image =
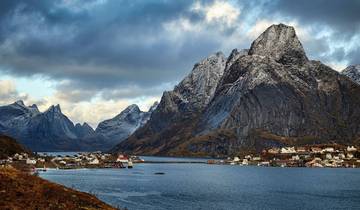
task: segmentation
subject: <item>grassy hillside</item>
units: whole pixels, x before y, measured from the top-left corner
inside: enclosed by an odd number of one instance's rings
[[[9,156],[11,156],[17,153],[21,153],[25,152],[26,153],[31,154],[31,151],[30,151],[21,145],[14,139],[10,137],[4,135],[0,135],[0,159],[5,158]]]
[[[12,168],[0,168],[0,209],[74,209],[83,209],[92,210],[96,209],[113,210],[114,208],[102,202],[95,197],[87,193],[79,192],[51,182],[47,181],[35,176],[24,173]]]

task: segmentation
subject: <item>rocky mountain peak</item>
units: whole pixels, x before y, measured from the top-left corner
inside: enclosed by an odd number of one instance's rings
[[[151,107],[150,107],[148,112],[152,112],[156,109],[159,104],[158,100],[157,102],[156,100]]]
[[[138,106],[139,105],[133,104],[129,106],[120,113],[126,114],[124,113],[140,113],[141,111]]]
[[[246,55],[248,55],[249,50],[247,49],[243,49],[239,51],[235,47],[235,50],[234,48],[227,59],[226,64],[225,70],[226,72],[228,68],[229,69],[232,64],[240,57]]]
[[[196,107],[202,107],[208,103],[211,99],[214,93],[217,84],[223,74],[225,68],[226,60],[225,56],[222,52],[218,52],[209,56],[198,63],[194,65],[194,67],[190,73],[175,87],[173,93],[177,95],[183,102],[193,105]]]
[[[342,75],[343,74],[347,76],[355,82],[359,84],[360,84],[360,64],[356,65],[351,65],[346,68],[342,71]]]
[[[15,104],[21,106],[25,106],[24,102],[22,101],[24,100],[19,100],[14,103]]]
[[[283,64],[302,64],[309,60],[306,55],[302,45],[297,36],[295,30],[292,26],[288,26],[284,24],[279,24],[277,25],[272,25],[264,32],[253,42],[249,51],[249,55],[254,55],[267,56],[272,58],[276,61]]]
[[[55,113],[59,114],[63,113],[61,111],[60,105],[58,104],[56,105],[52,105],[43,113],[50,113],[55,114]]]

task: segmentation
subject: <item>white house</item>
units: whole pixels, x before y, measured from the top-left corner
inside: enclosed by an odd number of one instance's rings
[[[92,159],[89,163],[89,164],[94,165],[95,165],[99,164],[99,160],[96,158]]]
[[[357,148],[353,146],[348,146],[347,149],[348,152],[352,152],[357,151]]]
[[[334,148],[330,147],[325,147],[327,148],[323,149],[323,152],[331,152],[329,153],[335,152]]]
[[[26,164],[33,165],[35,165],[37,161],[35,159],[31,159],[27,158],[26,160]]]
[[[284,154],[289,154],[296,153],[295,147],[284,147],[282,148],[281,149],[281,153]]]

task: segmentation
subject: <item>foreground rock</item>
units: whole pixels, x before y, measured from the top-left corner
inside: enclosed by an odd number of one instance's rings
[[[217,54],[207,59],[195,66],[192,72],[172,91],[164,93],[159,105],[146,125],[137,131],[125,141],[119,144],[113,151],[122,151],[138,154],[163,155],[196,155],[225,156],[238,153],[253,151],[259,151],[265,147],[287,145],[295,145],[336,142],[346,144],[358,144],[360,140],[360,86],[343,75],[318,61],[312,61],[308,59],[293,27],[280,24],[271,26],[253,42],[250,49],[239,54],[234,51],[227,60],[224,56]],[[202,84],[206,84],[203,89],[198,87]]]
[[[0,168],[0,209],[91,209],[95,210],[96,209],[113,210],[114,208],[102,202],[95,197],[89,194],[73,190],[57,184],[49,182],[38,177],[26,174],[11,168]]]

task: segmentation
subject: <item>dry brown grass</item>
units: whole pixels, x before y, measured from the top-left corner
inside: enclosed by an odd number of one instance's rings
[[[27,209],[77,209],[96,209],[113,210],[114,208],[104,203],[95,197],[89,194],[77,191],[71,189],[42,179],[38,177],[21,172],[13,168],[9,167],[5,168],[3,166],[0,170],[0,209],[8,210]]]

